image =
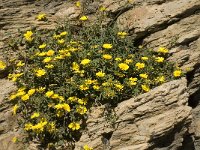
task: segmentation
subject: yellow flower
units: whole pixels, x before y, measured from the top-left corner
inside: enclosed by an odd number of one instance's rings
[[[27,101],[29,99],[29,95],[27,94],[26,94],[21,97],[22,101]]]
[[[17,111],[19,107],[16,103],[13,108],[13,115],[16,115]]]
[[[47,91],[45,94],[46,97],[50,98],[52,95],[53,97],[54,91]]]
[[[64,31],[65,32],[61,32],[60,35],[60,36],[64,36],[68,34],[68,32]]]
[[[33,125],[30,123],[26,123],[24,129],[27,131],[32,129]]]
[[[16,138],[18,137],[13,137],[12,140],[13,143],[16,143],[18,139]]]
[[[0,69],[3,70],[6,68],[6,64],[2,61],[0,61]]]
[[[83,90],[88,90],[89,89],[88,85],[81,85],[79,86],[80,90],[85,91]]]
[[[67,100],[71,102],[74,102],[78,100],[79,99],[75,96],[72,96],[67,99]]]
[[[140,77],[146,79],[148,78],[148,75],[146,74],[139,74]]]
[[[103,44],[103,48],[107,49],[111,49],[113,47],[112,44]]]
[[[68,127],[74,131],[75,130],[79,130],[80,128],[80,124],[75,122],[73,122],[69,124]]]
[[[28,92],[29,97],[30,96],[34,94],[36,90],[37,89],[30,89]]]
[[[55,122],[50,122],[49,124],[48,122],[48,127],[47,128],[48,132],[52,133],[53,132],[57,129],[56,128]]]
[[[36,92],[43,93],[46,88],[44,87],[40,87],[36,89],[38,91]]]
[[[135,67],[137,67],[137,69],[142,69],[146,66],[145,65],[144,63],[137,62],[139,63],[136,63]]]
[[[158,82],[165,82],[165,77],[163,76],[161,76],[156,79]]]
[[[103,6],[102,5],[99,9],[99,11],[104,12],[102,11],[106,11],[106,8]]]
[[[17,67],[21,67],[25,65],[26,64],[21,61],[19,61],[16,65]]]
[[[45,68],[51,69],[54,68],[54,65],[50,64],[46,65],[45,64]]]
[[[32,31],[28,31],[24,34],[24,38],[25,36],[26,41],[31,42],[33,39],[32,34],[33,36],[33,32]]]
[[[127,37],[127,33],[125,32],[118,32],[117,35],[121,38],[125,38],[126,35]]]
[[[136,80],[137,82],[137,78],[131,78],[133,77],[129,78],[129,81],[130,85],[136,85],[137,84]]]
[[[77,71],[78,71],[80,67],[79,67],[78,63],[74,62],[72,64],[72,70]]]
[[[37,56],[45,56],[46,54],[46,52],[42,52],[37,54],[39,55]]]
[[[97,85],[93,85],[93,89],[95,90],[99,90],[100,88],[101,87]]]
[[[14,100],[17,96],[17,94],[12,94],[11,96],[10,94],[9,100]]]
[[[114,59],[117,61],[121,61],[122,59],[118,57]]]
[[[43,132],[44,128],[47,124],[47,121],[45,121],[41,120],[40,122],[30,128],[34,131],[34,132],[39,133]]]
[[[59,98],[59,94],[54,94],[50,97],[53,99],[58,99]]]
[[[55,52],[53,51],[55,50],[50,50],[46,52],[46,55],[49,56],[53,56]]]
[[[22,96],[26,94],[24,91],[18,91],[16,94],[17,97]]]
[[[83,16],[79,19],[82,21],[84,21],[88,20],[88,17],[87,16]]]
[[[163,47],[159,47],[158,52],[163,53],[164,53],[164,54],[169,52],[169,50]]]
[[[44,76],[46,73],[47,72],[43,69],[38,69],[36,72],[36,76],[39,77]]]
[[[80,1],[77,1],[76,4],[77,7],[81,7],[81,5]]]
[[[100,71],[96,73],[96,76],[99,77],[104,77],[105,75],[106,74],[101,71]]]
[[[141,57],[141,59],[146,61],[147,59],[148,61],[148,57]]]
[[[162,57],[157,57],[156,56],[155,61],[160,63],[164,61],[164,58]]]
[[[41,115],[37,112],[34,112],[31,116],[31,119],[37,118]]]
[[[76,109],[77,113],[78,113],[82,115],[86,113],[87,112],[87,108],[84,106],[79,105]]]
[[[87,98],[81,98],[83,99],[78,99],[78,103],[82,105],[86,105],[88,100]]]
[[[91,60],[89,59],[83,59],[81,62],[82,65],[86,65],[90,63]]]
[[[127,64],[132,63],[134,61],[131,59],[126,59],[124,62]]]
[[[62,36],[60,35],[58,35],[54,34],[53,37],[54,39],[58,39]]]
[[[54,106],[57,110],[64,109],[66,111],[70,112],[71,110],[70,106],[68,104],[64,103],[62,104],[58,104]]]
[[[41,49],[44,49],[46,46],[46,44],[44,43],[38,47]]]
[[[180,70],[175,70],[173,73],[174,77],[180,77],[182,73],[182,71]]]
[[[151,89],[146,85],[141,85],[142,89],[146,92],[147,92]]]
[[[112,57],[112,56],[108,54],[104,54],[103,57],[103,58],[108,60],[113,58]]]
[[[46,57],[43,61],[43,63],[48,63],[53,59],[50,57]]]
[[[88,146],[89,145],[84,145],[83,149],[86,150],[92,150],[94,149]]]
[[[57,41],[59,45],[60,44],[62,44],[66,41],[63,39],[61,39]]]
[[[122,70],[125,71],[129,69],[129,66],[125,63],[121,63],[117,66]]]
[[[43,21],[46,20],[46,14],[42,13],[43,14],[39,14],[37,17],[38,22],[39,21]]]
[[[119,89],[119,91],[123,89],[124,86],[120,84],[114,84],[114,86],[115,86],[118,91]]]

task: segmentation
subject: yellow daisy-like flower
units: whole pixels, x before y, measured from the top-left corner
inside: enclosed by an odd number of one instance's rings
[[[182,73],[182,71],[180,70],[175,70],[173,73],[174,77],[180,77]]]
[[[54,91],[47,91],[45,94],[45,96],[49,98],[54,95]]]
[[[104,12],[102,11],[106,11],[106,8],[103,6],[102,5],[99,9],[99,11]]]
[[[80,85],[79,88],[80,90],[84,91],[89,89],[88,85]]]
[[[126,59],[124,62],[127,64],[129,64],[133,62],[133,60],[131,59]]]
[[[47,72],[43,69],[38,69],[36,72],[36,76],[39,77],[44,76],[46,73]]]
[[[86,113],[87,112],[87,108],[84,106],[79,105],[76,109],[77,113],[78,113],[82,115]]]
[[[159,50],[158,48],[157,52],[164,53],[164,54],[169,52],[169,50],[163,47],[159,47]]]
[[[43,52],[35,54],[42,57],[46,55],[46,52]]]
[[[83,59],[81,62],[82,65],[86,65],[90,63],[92,61],[89,59]]]
[[[106,74],[101,71],[100,71],[96,73],[96,76],[99,77],[104,77],[105,75]]]
[[[6,64],[2,61],[0,61],[0,69],[3,70],[6,68]]]
[[[137,69],[142,69],[146,66],[144,65],[146,64],[142,63],[139,62],[135,64],[135,67],[137,67]]]
[[[19,107],[20,106],[16,104],[15,106],[14,104],[13,111],[13,115],[16,115],[17,111]]]
[[[164,58],[162,57],[157,57],[156,56],[155,61],[161,63],[164,61]]]
[[[98,85],[93,85],[93,89],[95,90],[99,90],[100,88],[100,86]]]
[[[118,32],[117,35],[121,38],[125,38],[127,35],[127,33],[125,32]]]
[[[150,90],[149,86],[145,85],[141,85],[142,89],[146,92],[148,92]]]
[[[68,34],[68,32],[64,31],[65,32],[61,32],[60,35],[60,36],[64,36]]]
[[[129,77],[129,84],[132,85],[136,85],[137,84],[137,80],[139,79],[131,77],[130,79]]]
[[[57,41],[59,45],[60,44],[62,44],[66,41],[63,39],[61,39]]]
[[[89,145],[84,145],[83,148],[85,150],[93,150],[93,148],[88,146]]]
[[[76,4],[77,7],[81,7],[81,5],[80,1],[77,1]]]
[[[103,46],[102,47],[106,49],[111,49],[113,47],[112,44],[103,44]]]
[[[38,47],[41,49],[44,49],[46,46],[46,44],[44,43]]]
[[[13,143],[16,143],[18,141],[17,137],[13,137],[12,140]]]
[[[80,124],[76,122],[73,122],[69,124],[68,127],[74,131],[75,130],[79,130],[80,128]]]
[[[125,71],[129,69],[129,66],[125,63],[121,63],[117,66],[122,70]]]
[[[87,16],[83,16],[79,19],[82,21],[84,21],[88,20],[88,17]]]
[[[31,42],[33,40],[33,36],[32,38],[33,32],[32,31],[27,31],[24,35],[24,39],[25,37],[26,41]]]
[[[46,55],[49,56],[53,56],[55,52],[54,50],[50,50],[46,52]]]
[[[112,56],[108,54],[104,54],[103,57],[103,58],[108,60],[112,59]]]
[[[73,62],[72,65],[72,70],[77,71],[81,68],[79,66],[78,63],[74,62]]]
[[[146,79],[148,78],[148,75],[146,74],[139,74],[140,77]]]
[[[27,101],[29,99],[29,95],[27,94],[26,94],[22,96],[21,99],[23,101]]]
[[[148,60],[148,57],[141,57],[141,60],[146,60],[144,61]]]
[[[68,104],[64,103],[63,105],[63,109],[68,112],[72,111],[71,110],[70,106]]]
[[[51,69],[54,68],[54,65],[50,64],[46,65],[45,64],[45,68]]]
[[[26,64],[21,61],[19,61],[16,65],[17,67],[21,67],[25,65]]]
[[[46,57],[43,61],[43,63],[48,63],[53,59],[50,57]]]
[[[45,13],[41,13],[43,14],[39,14],[37,17],[38,22],[39,21],[43,21],[46,20],[46,14]]]
[[[40,113],[36,112],[35,112],[31,115],[31,119],[38,118],[40,115]]]
[[[33,95],[36,91],[36,89],[30,89],[28,92],[29,97],[30,96]]]
[[[114,84],[115,88],[119,91],[120,91],[125,87],[123,85],[119,84]]]
[[[161,76],[156,79],[158,82],[165,82],[165,77],[163,76]]]
[[[123,59],[118,57],[114,59],[117,61],[121,61]]]

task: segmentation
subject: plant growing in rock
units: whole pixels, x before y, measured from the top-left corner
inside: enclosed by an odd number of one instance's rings
[[[10,95],[10,99],[15,104],[13,108],[13,114],[20,114],[21,118],[21,124],[28,135],[28,140],[39,140],[44,146],[59,145],[63,145],[67,142],[72,143],[78,140],[82,131],[86,126],[85,121],[87,118],[87,113],[92,105],[109,103],[112,107],[124,100],[145,92],[149,92],[151,88],[173,79],[180,77],[182,74],[181,70],[177,69],[170,63],[165,60],[169,56],[167,48],[161,47],[156,51],[141,47],[138,48],[134,46],[133,42],[126,32],[119,31],[112,27],[102,28],[98,23],[91,26],[86,26],[76,27],[69,25],[60,26],[54,30],[50,31],[44,30],[43,31],[31,30],[27,31],[21,35],[18,45],[22,46],[23,50],[18,52],[19,59],[13,60],[13,72],[7,77],[16,83],[18,90],[14,92]],[[88,19],[85,15],[79,20],[84,21]]]

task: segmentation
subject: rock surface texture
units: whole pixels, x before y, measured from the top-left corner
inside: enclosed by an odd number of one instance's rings
[[[118,104],[111,114],[104,118],[106,106],[97,107],[92,109],[87,121],[87,130],[83,134],[79,142],[76,143],[75,149],[79,150],[82,145],[87,144],[91,146],[96,150],[183,150],[200,150],[200,144],[200,85],[200,0],[101,0],[97,2],[90,0],[81,0],[82,4],[87,5],[87,10],[83,11],[92,18],[95,11],[99,8],[96,6],[104,6],[109,14],[108,20],[122,30],[128,31],[135,41],[137,45],[143,44],[151,48],[156,48],[160,46],[164,46],[170,49],[170,56],[169,61],[176,62],[178,66],[188,72],[186,78],[184,78],[166,83],[146,93],[139,96],[122,102]],[[22,30],[26,30],[32,27],[51,29],[55,27],[57,21],[65,19],[73,19],[79,17],[81,13],[80,9],[76,7],[73,1],[68,2],[63,0],[46,0],[42,1],[24,0],[0,0],[0,59],[2,59],[3,52],[9,39],[9,35],[17,34],[18,29]],[[11,105],[5,100],[9,93],[15,89],[14,85],[3,76],[0,71],[0,150],[7,150],[20,149],[17,144],[12,144],[12,139],[17,133],[16,122],[11,112]],[[48,22],[40,22],[35,19],[38,13],[46,13],[48,18]],[[34,147],[30,149],[38,149]]]

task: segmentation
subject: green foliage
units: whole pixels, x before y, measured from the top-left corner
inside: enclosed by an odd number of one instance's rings
[[[35,139],[41,141],[42,144],[46,145],[54,143],[61,145],[66,142],[73,142],[79,139],[82,131],[86,126],[85,121],[87,118],[87,113],[91,106],[108,103],[110,106],[114,106],[118,103],[124,100],[148,91],[152,88],[172,79],[177,78],[182,74],[180,70],[175,68],[172,64],[166,61],[169,54],[166,48],[161,47],[156,51],[141,47],[134,47],[133,42],[126,32],[120,32],[116,29],[111,27],[103,28],[99,25],[95,24],[91,26],[76,27],[68,25],[63,25],[52,31],[45,30],[41,31],[34,30],[28,31],[22,35],[18,41],[20,41],[19,45],[23,46],[23,50],[18,52],[20,60],[13,60],[13,73],[9,74],[9,78],[16,83],[18,90],[11,94],[10,98],[15,104],[13,111],[14,114],[19,113],[22,119],[22,126],[28,134],[28,139],[31,140]],[[109,115],[107,112],[107,117],[113,124],[117,118],[115,115]]]

